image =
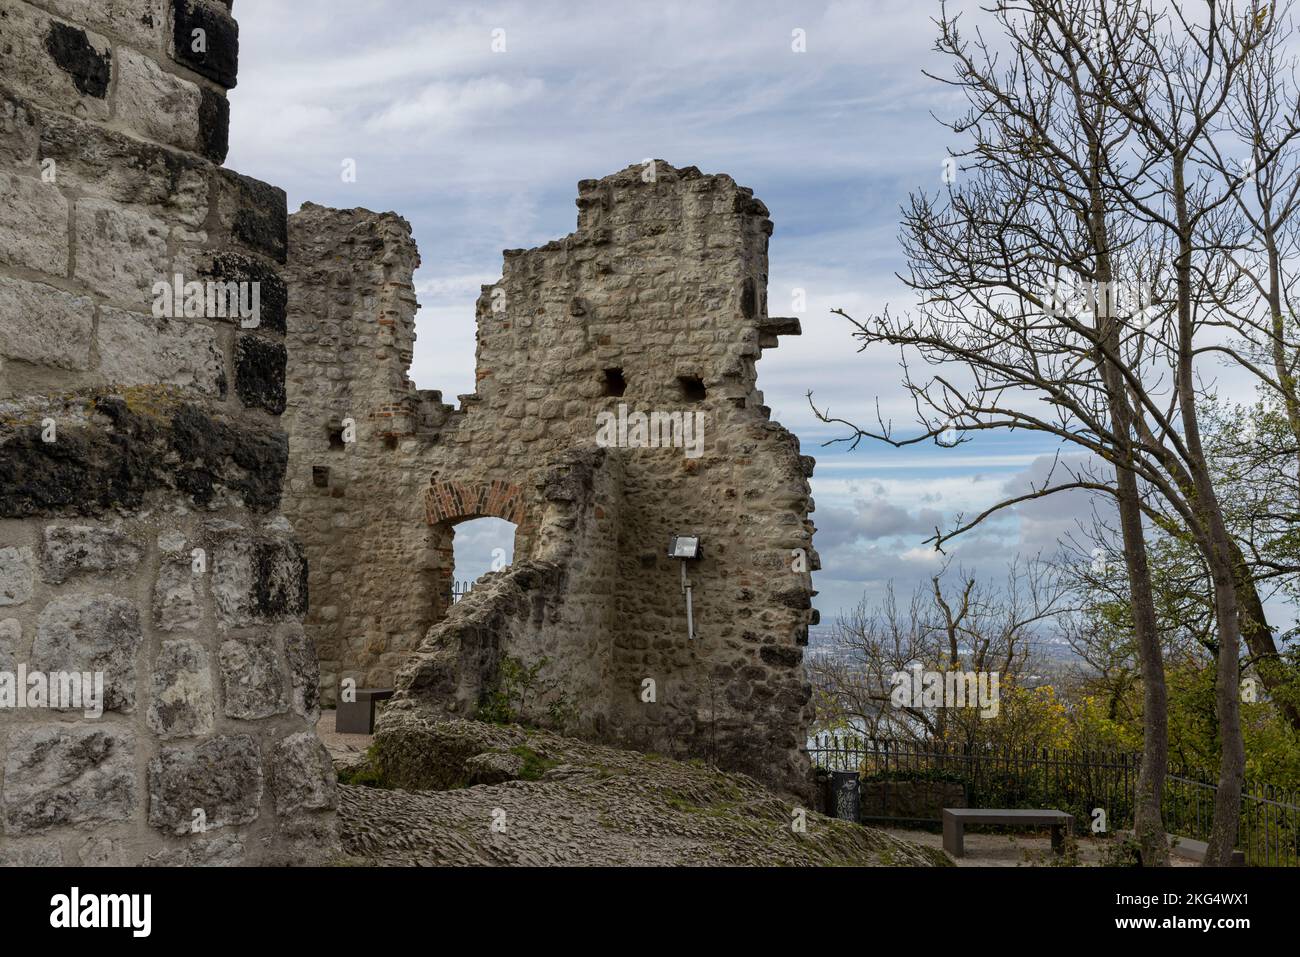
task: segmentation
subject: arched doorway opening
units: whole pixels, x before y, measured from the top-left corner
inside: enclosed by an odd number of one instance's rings
[[[452,548],[451,593],[447,602],[452,605],[466,595],[484,574],[506,569],[512,561],[517,527],[513,522],[497,517],[482,517],[462,521],[451,526]]]
[[[516,484],[497,480],[486,482],[440,481],[435,478],[426,490],[425,503],[426,518],[430,526],[430,542],[433,559],[433,621],[440,620],[471,584],[487,572],[501,570],[527,553],[530,527],[526,519],[522,488]]]

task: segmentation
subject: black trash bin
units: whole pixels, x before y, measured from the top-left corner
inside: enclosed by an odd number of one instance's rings
[[[860,803],[861,797],[859,777],[857,771],[832,771],[831,776],[831,815],[837,819],[860,823]]]

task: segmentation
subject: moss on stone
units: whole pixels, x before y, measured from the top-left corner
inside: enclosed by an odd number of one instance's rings
[[[561,763],[547,758],[523,744],[510,749],[510,752],[522,758],[524,762],[523,768],[520,774],[520,779],[528,781],[540,780],[547,771]]]

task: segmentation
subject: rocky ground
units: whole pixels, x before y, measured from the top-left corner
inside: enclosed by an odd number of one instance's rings
[[[342,766],[339,799],[345,865],[777,865],[942,866],[950,863],[939,850],[921,847],[878,830],[838,822],[770,793],[747,776],[722,772],[707,766],[589,744],[542,731],[464,721],[438,721],[415,718],[384,727],[365,756],[336,739],[330,749]],[[799,816],[806,822],[803,831],[794,826]]]

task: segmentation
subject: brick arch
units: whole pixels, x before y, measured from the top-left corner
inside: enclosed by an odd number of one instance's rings
[[[497,517],[523,527],[525,514],[523,490],[519,485],[499,480],[486,483],[455,481],[432,481],[425,491],[425,507],[426,519],[430,525],[481,517]]]

